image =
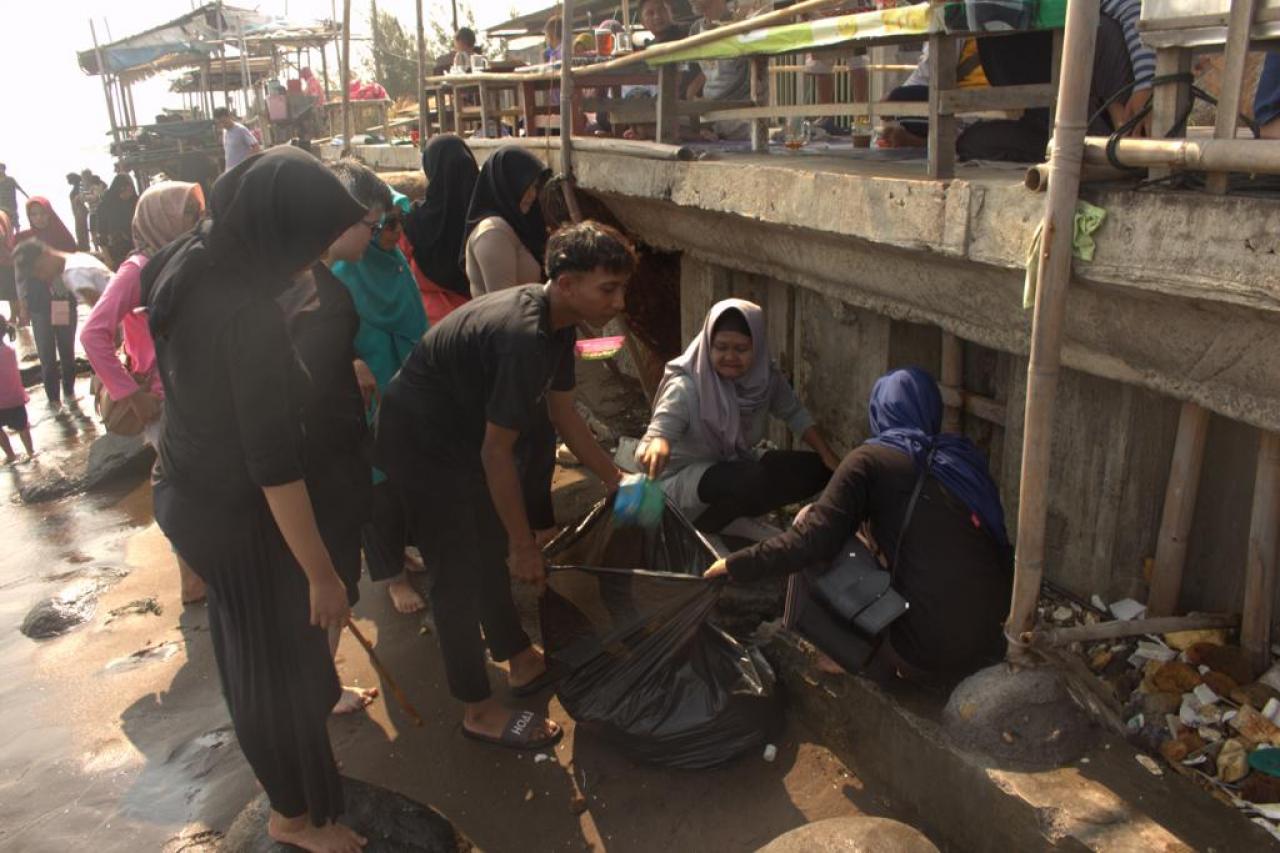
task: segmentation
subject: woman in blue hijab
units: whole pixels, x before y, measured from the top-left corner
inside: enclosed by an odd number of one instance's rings
[[[787,532],[716,562],[706,573],[710,577],[728,574],[735,582],[785,574],[832,561],[863,525],[884,559],[895,563],[893,585],[910,604],[906,614],[892,624],[868,670],[871,674],[925,679],[960,675],[1001,658],[1004,648],[1002,626],[1011,593],[1012,555],[999,496],[982,453],[964,436],[941,433],[942,403],[936,381],[919,367],[893,371],[876,381],[868,407],[872,437],[846,457],[821,496]],[[927,472],[918,501],[901,544],[898,537],[920,471]]]
[[[354,341],[356,353],[372,374],[380,395],[429,326],[422,299],[408,261],[398,246],[409,210],[409,199],[392,190],[393,202],[362,258],[356,262],[337,261],[331,271],[346,285],[361,321]],[[404,568],[411,566],[404,553],[408,542],[403,502],[381,472],[374,469],[373,528],[377,542],[365,542],[366,552],[372,550],[382,558],[367,561],[373,581],[387,581],[388,592],[396,609],[404,614],[422,610],[426,603],[409,580]]]

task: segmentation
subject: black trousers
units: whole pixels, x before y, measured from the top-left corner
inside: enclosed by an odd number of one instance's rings
[[[557,440],[555,431],[545,407],[539,407],[533,423],[518,439],[515,450],[519,468],[526,511],[531,528],[536,531],[554,527],[556,523],[551,492],[556,461],[555,457]]]
[[[65,326],[52,326],[50,309],[32,311],[31,317],[32,332],[41,366],[42,378],[47,398],[50,403],[59,403],[63,395],[74,398],[75,374],[75,351],[76,325],[75,304],[72,302],[71,323]]]
[[[698,484],[698,498],[709,507],[695,520],[695,526],[703,532],[716,533],[738,517],[755,516],[810,497],[825,488],[832,474],[816,453],[804,451],[769,451],[757,461],[718,462],[705,472]]]
[[[388,479],[372,486],[372,524],[367,529],[372,535],[372,541],[366,539],[364,546],[370,578],[376,582],[387,581],[399,576],[404,571],[404,552],[410,541],[409,532],[409,508],[402,490]]]
[[[430,575],[430,599],[450,693],[461,702],[479,702],[491,696],[485,657],[486,646],[495,661],[505,661],[528,648],[531,643],[520,622],[512,594],[511,580],[507,564],[507,536],[490,498],[483,471],[478,468],[462,471],[440,466],[428,487],[400,483],[409,509],[409,531],[420,550]]]

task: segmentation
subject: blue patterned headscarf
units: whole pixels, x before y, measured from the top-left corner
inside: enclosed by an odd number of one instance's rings
[[[943,406],[938,386],[932,376],[922,369],[913,367],[893,371],[878,379],[869,398],[869,419],[873,436],[867,443],[890,447],[912,457],[918,469],[925,466],[931,451],[933,455],[931,473],[953,496],[965,503],[999,544],[1008,545],[1004,514],[997,489],[990,476],[986,459],[967,437],[941,433]]]

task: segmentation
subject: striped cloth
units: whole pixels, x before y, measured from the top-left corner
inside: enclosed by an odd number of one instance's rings
[[[1154,50],[1142,44],[1138,30],[1138,26],[1141,10],[1141,0],[1100,0],[1100,12],[1112,18],[1121,25],[1131,62],[1134,79],[1140,81],[1135,87],[1135,91],[1151,88],[1150,78],[1154,77],[1156,62]]]

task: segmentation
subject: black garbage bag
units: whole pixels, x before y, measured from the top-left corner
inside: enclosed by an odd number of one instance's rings
[[[549,578],[540,613],[543,641],[553,663],[567,671],[557,690],[560,702],[579,726],[596,733],[636,760],[688,769],[716,766],[765,743],[781,724],[781,706],[772,671],[757,650],[746,648],[708,620],[723,584],[703,580],[699,575],[716,557],[708,544],[684,517],[669,506],[660,525],[650,528],[616,526],[609,503],[603,502],[548,547]]]

